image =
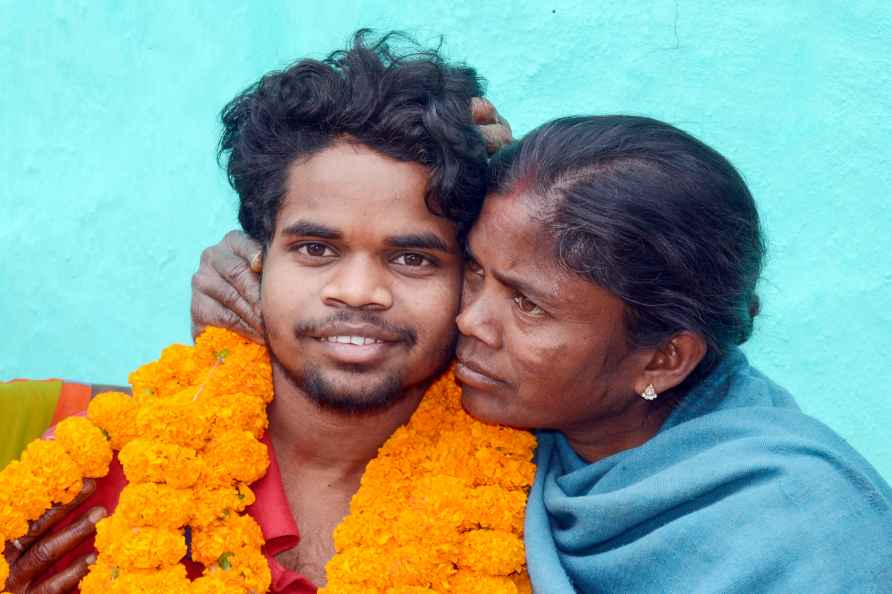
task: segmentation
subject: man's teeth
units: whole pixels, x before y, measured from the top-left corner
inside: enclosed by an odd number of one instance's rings
[[[330,336],[328,337],[320,337],[321,340],[326,342],[357,345],[359,346],[379,343],[383,343],[384,341],[378,339],[359,336]]]

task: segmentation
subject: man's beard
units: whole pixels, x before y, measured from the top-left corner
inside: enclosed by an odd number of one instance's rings
[[[401,375],[396,372],[388,373],[377,383],[364,389],[348,388],[342,388],[326,377],[324,372],[317,367],[307,365],[304,370],[302,388],[305,394],[322,408],[345,414],[355,414],[370,413],[385,409],[402,399],[406,392],[403,389]]]
[[[411,386],[404,386],[406,370],[400,369],[381,372],[375,367],[358,364],[341,364],[336,366],[334,371],[341,377],[335,377],[317,364],[308,362],[296,369],[285,364],[276,354],[269,343],[269,354],[274,367],[284,374],[290,384],[297,388],[320,407],[340,414],[366,414],[381,411],[397,403],[412,392]],[[373,314],[363,312],[358,315],[340,311],[324,322],[302,322],[294,329],[297,337],[306,337],[326,323],[337,321],[361,321],[378,325],[400,335],[410,350],[416,348],[417,334],[413,328],[397,327],[382,321]],[[437,364],[431,375],[423,383],[434,379],[447,369],[452,358],[457,337],[457,330],[453,329],[444,345],[435,356]],[[356,382],[351,381],[351,377],[356,377]]]

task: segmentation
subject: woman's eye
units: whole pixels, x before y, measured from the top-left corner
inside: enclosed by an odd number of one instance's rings
[[[513,301],[523,313],[533,316],[538,316],[544,314],[544,312],[541,308],[528,298],[520,293],[514,294]]]
[[[316,242],[310,242],[298,245],[297,247],[297,251],[306,255],[314,257],[329,257],[335,255],[333,250],[324,244]]]
[[[472,259],[467,259],[465,262],[465,271],[471,274],[478,275],[482,275],[482,269],[478,263]]]
[[[429,258],[420,254],[412,253],[406,253],[398,256],[393,260],[395,263],[406,266],[415,267],[419,267],[431,264]]]

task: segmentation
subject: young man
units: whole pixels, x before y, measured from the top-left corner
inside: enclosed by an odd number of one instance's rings
[[[486,143],[471,119],[472,99],[483,94],[473,69],[445,63],[435,50],[399,54],[388,48],[394,37],[372,42],[360,31],[349,50],[332,53],[325,61],[304,60],[281,72],[270,73],[233,100],[222,112],[224,130],[220,147],[231,183],[240,198],[239,219],[245,232],[262,247],[261,313],[272,360],[276,398],[269,410],[270,472],[255,485],[257,501],[250,511],[264,529],[273,577],[272,592],[307,593],[325,582],[324,565],[333,554],[332,531],[346,513],[366,465],[390,434],[409,419],[429,382],[443,370],[451,358],[462,277],[461,235],[478,214],[485,190]],[[109,475],[78,500],[78,509],[55,527],[70,526],[51,537],[20,542],[7,587],[11,591],[69,592],[90,560],[92,526],[114,505],[125,480],[116,462]],[[491,143],[506,129],[489,130]],[[46,562],[59,561],[46,573]]]

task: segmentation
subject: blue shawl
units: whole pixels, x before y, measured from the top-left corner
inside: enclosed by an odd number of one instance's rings
[[[687,394],[654,437],[642,445],[590,464],[577,456],[561,433],[540,431],[536,459],[538,467],[527,510],[525,536],[529,571],[536,594],[611,593],[806,594],[892,592],[892,490],[866,461],[828,427],[801,413],[790,395],[749,365],[740,350],[733,350],[717,368]]]

